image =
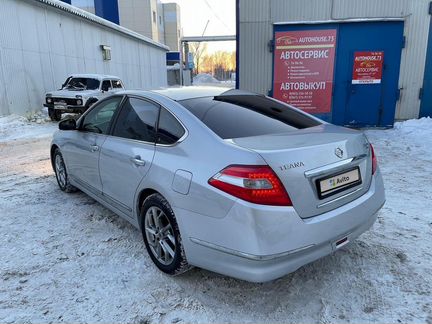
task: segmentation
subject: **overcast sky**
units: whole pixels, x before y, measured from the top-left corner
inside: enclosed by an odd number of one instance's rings
[[[205,33],[206,36],[215,35],[235,35],[236,30],[235,25],[235,0],[162,0],[163,3],[174,2],[178,3],[181,8],[181,22],[184,36],[201,36],[208,20],[209,23]],[[235,42],[225,42],[221,43],[213,43],[208,45],[211,52],[219,49],[224,50],[235,50]]]

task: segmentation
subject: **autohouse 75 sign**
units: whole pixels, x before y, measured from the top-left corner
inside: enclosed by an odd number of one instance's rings
[[[354,60],[353,73],[352,84],[377,84],[381,83],[382,75],[384,54],[383,50],[378,52],[354,52]]]
[[[274,67],[274,90],[273,94],[275,98],[301,109],[310,113],[327,113],[331,112],[333,80],[334,62],[337,30],[333,29],[327,30],[314,30],[296,31],[276,32],[275,36]]]

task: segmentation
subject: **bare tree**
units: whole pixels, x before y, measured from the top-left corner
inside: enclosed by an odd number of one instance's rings
[[[190,50],[193,54],[194,58],[195,70],[195,74],[199,74],[200,69],[201,59],[203,55],[206,55],[207,49],[207,43],[197,42],[192,42],[194,43],[190,43]]]

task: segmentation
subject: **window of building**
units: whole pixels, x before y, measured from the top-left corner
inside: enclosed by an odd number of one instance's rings
[[[153,11],[153,22],[156,23],[156,13],[157,12]]]

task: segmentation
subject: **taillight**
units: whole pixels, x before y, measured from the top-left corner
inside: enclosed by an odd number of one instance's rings
[[[377,167],[378,163],[377,165],[377,159],[372,144],[370,144],[371,153],[372,157],[372,174],[375,174]]]
[[[257,204],[265,205],[288,206],[292,206],[292,203],[286,191],[278,177],[269,166],[233,165],[227,167],[211,178],[209,179],[208,183],[213,186],[225,192],[243,200]]]

